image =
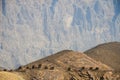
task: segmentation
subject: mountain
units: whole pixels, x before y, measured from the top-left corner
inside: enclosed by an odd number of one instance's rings
[[[119,80],[120,78],[120,74],[115,72],[114,71],[113,69],[106,65],[102,63],[96,61],[90,58],[86,55],[83,53],[78,52],[70,50],[66,50],[59,52],[50,56],[44,58],[31,63],[24,66],[20,66],[18,69],[10,71],[1,71],[0,74],[0,80],[7,80],[2,78],[8,78],[9,76],[9,80],[98,80],[104,80],[102,79],[109,80]]]
[[[0,6],[1,4],[0,13],[0,61],[0,65],[8,69],[14,69],[21,65],[25,65],[29,63],[57,52],[66,49],[78,51],[84,51],[99,44],[112,41],[120,41],[120,4],[120,0],[63,0],[11,0],[0,0]]]
[[[117,71],[120,71],[120,42],[110,42],[108,43],[102,44],[95,47],[89,50],[84,52],[85,54],[92,58],[105,64],[111,67]]]
[[[23,67],[27,68],[26,67],[32,68],[32,66],[38,66],[39,64],[42,65],[44,66],[42,67],[46,66],[50,67],[50,66],[54,65],[58,67],[62,67],[62,68],[67,70],[68,67],[77,68],[83,67],[87,68],[92,67],[94,68],[99,67],[99,69],[106,70],[111,70],[113,69],[99,62],[97,62],[94,60],[90,58],[83,53],[77,52],[70,50],[64,50],[57,53],[52,55],[36,61],[26,65],[27,66],[22,67],[25,68]]]
[[[102,72],[112,70],[112,68],[94,60],[90,58],[84,54],[79,52],[77,52],[70,50],[66,50],[59,52],[50,56],[44,58],[31,63],[24,66],[19,67],[16,71],[20,72],[24,72],[24,76],[23,74],[21,74],[24,78],[25,76],[25,80],[30,80],[34,78],[40,80],[38,79],[42,79],[45,80],[43,79],[49,80],[47,79],[54,80],[82,80],[89,79],[89,76],[84,77],[86,76],[83,75],[87,75],[87,71],[89,71],[90,67],[91,69],[91,73],[88,73],[89,75],[93,75],[92,74],[97,77],[101,77],[100,76],[99,74],[99,76],[96,74],[100,71],[104,71]],[[79,71],[83,71],[83,73],[79,73]],[[95,73],[94,73],[95,71],[99,71]],[[99,73],[101,74],[103,73]],[[27,73],[27,77],[26,75]],[[30,76],[32,77],[29,77]]]

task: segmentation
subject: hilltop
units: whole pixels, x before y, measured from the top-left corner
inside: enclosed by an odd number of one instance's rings
[[[108,43],[102,44],[95,47],[89,50],[84,52],[85,54],[92,58],[105,64],[111,67],[117,71],[120,71],[120,42],[110,42]]]

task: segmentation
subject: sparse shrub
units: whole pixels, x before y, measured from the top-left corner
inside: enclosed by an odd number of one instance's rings
[[[81,71],[85,69],[85,67],[82,67],[78,70]]]
[[[42,65],[40,64],[39,63],[38,68],[41,68]]]
[[[26,68],[27,69],[29,69],[28,65]]]
[[[71,71],[71,68],[69,66],[67,70],[70,71]]]
[[[7,69],[3,69],[3,71],[7,71]]]
[[[36,68],[34,67],[36,66],[32,65],[32,69]]]
[[[21,65],[18,69],[22,69]]]
[[[47,65],[46,67],[45,65],[44,69],[48,69]]]
[[[50,70],[54,70],[54,67],[50,67]]]
[[[85,69],[85,67],[81,67],[81,69]]]
[[[104,77],[102,76],[101,75],[100,80],[104,80]]]
[[[93,67],[89,67],[89,70],[93,70]]]
[[[99,67],[97,67],[93,70],[99,70]]]
[[[39,80],[35,77],[34,77],[30,80]]]

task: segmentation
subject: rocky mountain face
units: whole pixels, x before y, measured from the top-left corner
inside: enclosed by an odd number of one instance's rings
[[[107,65],[111,67],[117,71],[120,71],[120,42],[109,42],[111,43],[107,43],[99,45],[85,52],[84,53],[90,57]]]
[[[120,72],[116,72],[110,67],[102,63],[96,61],[90,58],[86,55],[82,53],[69,50],[66,50],[59,52],[55,54],[39,60],[31,63],[24,66],[21,66],[17,69],[13,71],[14,70],[6,71],[7,72],[1,71],[0,74],[0,80],[7,80],[9,79],[4,79],[2,78],[10,77],[9,80],[119,80],[120,78]]]
[[[21,65],[24,65],[29,63],[57,52],[62,50],[67,49],[78,51],[84,51],[98,44],[107,42],[112,41],[120,41],[120,1],[118,0],[63,0],[12,0],[0,0],[0,6],[1,4],[0,13],[0,62],[0,66],[3,67],[10,69],[16,68]]]

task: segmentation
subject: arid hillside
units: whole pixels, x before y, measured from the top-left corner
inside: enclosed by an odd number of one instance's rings
[[[107,65],[111,67],[117,71],[120,71],[120,42],[109,42],[111,43],[107,43],[99,45],[85,52],[84,53],[90,57]]]
[[[62,51],[47,57],[36,61],[31,63],[24,66],[20,66],[19,68],[15,70],[5,71],[1,71],[2,77],[1,75],[0,80],[9,80],[8,76],[9,77],[11,78],[14,77],[18,79],[13,79],[14,80],[105,80],[119,80],[120,78],[120,74],[116,72],[110,67],[100,62],[94,60],[83,53],[77,52],[70,50],[65,50],[63,51]],[[9,76],[10,74],[12,76]],[[4,78],[6,78],[7,76],[7,79]],[[16,76],[17,74],[17,77]],[[22,79],[19,79],[20,78]]]
[[[84,54],[79,52],[77,52],[70,50],[65,50],[60,52],[59,52],[55,54],[51,55],[47,57],[31,63],[25,66],[23,66],[24,68],[29,67],[27,68],[32,68],[33,66],[37,66],[42,65],[42,67],[48,66],[47,67],[54,65],[53,66],[53,67],[56,66],[61,68],[66,69],[69,67],[77,68],[84,67],[88,68],[91,67],[95,67],[93,68],[98,67],[103,70],[111,70],[111,68],[101,63],[96,61]]]
[[[26,80],[24,79],[20,76],[17,74],[15,74],[11,72],[0,71],[0,80]]]

